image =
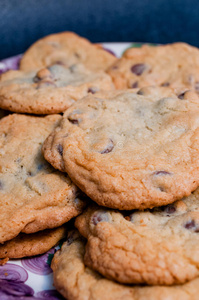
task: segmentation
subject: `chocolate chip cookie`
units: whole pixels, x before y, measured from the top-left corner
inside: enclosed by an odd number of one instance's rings
[[[62,226],[57,228],[51,229],[46,229],[46,230],[30,234],[21,233],[16,237],[13,239],[6,242],[2,245],[0,245],[0,259],[10,258],[9,259],[15,258],[19,258],[38,255],[43,253],[49,250],[56,245],[59,241],[67,236],[67,230],[66,226],[62,225]]]
[[[81,216],[77,217],[75,225],[83,236],[88,240],[86,248],[85,259],[85,264],[99,272],[104,276],[122,283],[134,283],[139,284],[143,283],[151,285],[165,285],[182,284],[199,276],[199,187],[194,193],[187,197],[177,201],[169,205],[144,211],[129,211],[123,212],[108,210],[97,206],[89,207]]]
[[[113,90],[113,84],[109,76],[102,71],[94,72],[87,70],[84,66],[79,64],[73,65],[68,68],[59,64],[54,64],[47,68],[45,68],[35,71],[28,72],[18,71],[8,71],[1,76],[0,83],[0,108],[6,109],[12,111],[22,113],[45,114],[59,113],[65,110],[74,102],[90,93],[94,93],[100,90]]]
[[[191,194],[199,185],[199,105],[198,96],[191,92],[186,92],[179,98],[171,92],[169,97],[165,97],[165,88],[162,94],[160,88],[146,88],[136,93],[127,90],[90,95],[72,105],[65,113],[61,122],[45,141],[43,148],[45,158],[56,168],[69,174],[72,180],[93,200],[99,204],[107,207],[125,210],[150,208],[168,204]]]
[[[61,116],[55,115],[44,117],[36,117],[15,114],[5,117],[0,120],[0,203],[1,207],[0,222],[0,244],[15,237],[21,232],[27,233],[31,233],[50,228],[54,228],[60,226],[83,211],[85,205],[85,201],[81,199],[79,191],[67,175],[57,171],[46,162],[41,152],[42,143],[49,134],[56,126],[60,122]]]
[[[110,67],[108,71],[114,81],[116,88],[120,89],[129,88],[139,88],[150,85],[169,86],[180,93],[188,89],[192,89],[199,93],[199,49],[184,43],[173,43],[175,44],[162,45],[154,47],[155,46],[144,45],[140,48],[131,48],[126,51],[121,58]]]
[[[113,55],[106,51],[99,45],[95,45],[91,43],[86,39],[81,37],[74,33],[70,32],[61,32],[63,33],[53,34],[45,37],[41,39],[36,42],[26,51],[21,60],[20,65],[20,70],[28,71],[36,69],[45,67],[55,63],[62,63],[70,67],[72,65],[77,63],[81,63],[85,65],[88,69],[95,71],[104,70],[112,64],[116,59]]]
[[[85,265],[83,260],[85,251],[85,242],[77,234],[75,235],[69,236],[69,240],[64,243],[60,251],[56,252],[51,265],[53,272],[54,284],[56,288],[66,299],[71,300],[127,300],[194,300],[198,300],[199,286],[199,278],[193,280],[183,285],[169,286],[148,286],[122,285],[105,278]]]

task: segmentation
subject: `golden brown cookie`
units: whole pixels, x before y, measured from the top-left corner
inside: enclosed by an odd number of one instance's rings
[[[0,221],[0,244],[15,237],[21,232],[28,233],[33,233],[41,230],[58,227],[72,218],[81,213],[85,205],[85,201],[81,200],[78,189],[71,181],[67,174],[60,173],[53,168],[45,161],[41,152],[42,143],[53,129],[60,123],[61,116],[55,115],[44,117],[36,117],[14,114],[6,117],[0,120],[0,204],[1,208]]]
[[[57,64],[35,71],[28,72],[18,71],[9,71],[3,74],[0,79],[0,108],[6,109],[12,111],[21,113],[44,114],[50,114],[63,112],[75,101],[91,93],[95,93],[101,90],[112,90],[114,87],[110,76],[102,71],[97,72],[93,72],[87,69],[83,65],[77,64],[67,68],[61,64]]]
[[[0,245],[0,259],[9,258],[9,259],[16,258],[20,258],[29,256],[33,256],[37,255],[42,254],[49,250],[53,247],[62,239],[67,236],[67,229],[66,225],[62,225],[62,226],[57,228],[51,229],[49,229],[30,234],[21,233],[16,237],[13,239],[6,242],[2,245]]]
[[[60,63],[64,64],[69,67],[74,64],[78,63],[82,63],[86,67],[91,70],[95,71],[104,70],[112,64],[116,59],[113,55],[103,49],[101,46],[90,43],[87,39],[83,38],[72,32],[63,32],[61,33],[53,34],[45,37],[39,40],[32,45],[25,53],[21,60],[20,65],[20,69],[24,71],[28,71],[45,67],[51,65],[55,63]]]
[[[131,48],[125,51],[122,57],[108,69],[108,73],[112,78],[117,89],[134,88],[139,88],[150,85],[166,86],[170,87],[180,93],[184,92],[185,90],[192,89],[199,93],[199,49],[184,43],[176,43],[172,44],[156,46],[143,45],[141,48]]]
[[[88,240],[84,260],[86,265],[99,272],[104,276],[122,283],[133,284],[165,285],[182,284],[199,276],[199,187],[195,192],[188,197],[177,201],[169,205],[144,211],[128,211],[122,212],[110,210],[97,206],[90,207],[77,218],[75,224],[81,234]]]
[[[199,105],[198,96],[191,92],[184,93],[183,99],[171,93],[169,97],[165,97],[165,88],[163,94],[160,88],[144,88],[136,93],[128,90],[109,92],[87,96],[71,106],[65,113],[61,122],[45,141],[43,148],[45,158],[57,169],[67,172],[71,178],[89,197],[100,205],[123,210],[151,208],[168,204],[191,194],[199,184]]]
[[[85,251],[85,242],[77,235],[70,236],[68,241],[64,243],[60,251],[56,252],[51,265],[53,272],[54,284],[57,290],[68,300],[144,300],[198,300],[199,288],[199,278],[182,285],[170,286],[145,286],[125,285],[119,284],[103,277],[98,273],[85,266],[83,259]]]

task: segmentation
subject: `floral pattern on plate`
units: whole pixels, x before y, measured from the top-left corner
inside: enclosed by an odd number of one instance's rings
[[[54,253],[55,253],[55,249],[51,249],[51,250],[44,254],[45,255],[40,255],[32,258],[22,259],[21,262],[22,265],[18,264],[14,264],[18,261],[12,261],[15,263],[8,263],[3,266],[0,266],[0,300],[9,300],[20,299],[24,300],[31,299],[39,300],[44,299],[55,300],[59,300],[63,299],[61,295],[55,290],[51,286],[51,289],[46,289],[36,292],[31,285],[32,281],[32,274],[39,274],[44,276],[52,272],[52,271],[48,263],[48,255]]]

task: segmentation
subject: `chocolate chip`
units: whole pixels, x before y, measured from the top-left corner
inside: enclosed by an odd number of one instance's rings
[[[68,116],[68,119],[70,123],[77,125],[79,124],[79,120],[75,118],[74,118],[73,114],[72,114]]]
[[[68,115],[68,119],[70,123],[71,122],[73,124],[78,125],[81,121],[82,119],[78,116],[81,115],[81,111],[77,110],[74,110],[73,112]]]
[[[111,152],[113,149],[114,148],[113,141],[110,139],[109,143],[105,149],[104,149],[99,153],[104,154]]]
[[[171,84],[169,82],[165,82],[160,85],[163,87],[167,87]]]
[[[135,82],[131,85],[131,88],[138,88],[138,82],[137,81]]]
[[[161,176],[162,175],[172,175],[172,173],[165,171],[156,171],[151,174],[156,175],[160,176],[159,175]]]
[[[137,75],[138,76],[139,76],[145,71],[146,67],[146,65],[141,63],[140,64],[136,64],[131,67],[131,72]]]
[[[184,227],[189,230],[193,230],[195,232],[199,232],[199,225],[198,227],[195,221],[196,220],[191,220],[187,222],[184,224]]]
[[[158,189],[162,192],[166,191],[165,190],[163,187],[159,186]]]
[[[184,92],[178,95],[179,100],[180,99],[183,100],[184,98],[185,92]]]
[[[171,204],[172,205],[168,205],[163,207],[163,211],[169,214],[172,214],[176,212],[176,207],[175,206]]]
[[[93,87],[88,88],[88,91],[86,92],[94,94],[99,91],[99,88]]]
[[[182,100],[183,98],[184,100],[184,94],[186,93],[183,93],[179,95],[178,94],[178,98]]]
[[[52,65],[56,65],[65,66],[65,63],[62,61],[59,60],[57,61]]]
[[[61,144],[59,144],[58,143],[57,150],[62,157],[63,155],[63,148]]]
[[[75,125],[79,124],[79,121],[77,119],[67,119],[73,124],[77,124]]]
[[[119,68],[117,67],[119,66],[115,65],[111,67],[112,70],[116,69],[115,70]]]
[[[92,215],[91,222],[95,225],[96,225],[101,222],[108,222],[109,220],[109,218],[106,212],[96,212]]]
[[[144,93],[143,89],[141,89],[136,93],[139,95],[144,95]]]
[[[39,70],[36,75],[33,79],[34,82],[37,82],[43,80],[52,80],[53,78],[53,76],[50,70],[50,68],[46,68]]]

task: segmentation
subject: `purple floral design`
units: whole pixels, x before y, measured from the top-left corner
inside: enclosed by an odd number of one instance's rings
[[[34,291],[32,288],[25,284],[20,282],[15,282],[4,280],[0,280],[0,299],[3,300],[19,299],[40,299],[33,296],[34,295]]]
[[[7,264],[3,266],[0,266],[0,299],[3,300],[13,300],[17,299],[26,300],[41,300],[45,299],[54,300],[61,300],[63,299],[56,290],[52,290],[41,291],[34,295],[34,291],[31,287],[26,284],[24,283],[26,282],[28,278],[28,274],[26,270],[22,267],[14,264]]]
[[[16,282],[25,282],[28,278],[28,274],[26,270],[20,266],[13,264],[8,263],[3,266],[0,266],[0,279],[1,281],[4,280]]]
[[[42,299],[58,300],[63,300],[64,298],[55,290],[47,290],[39,292],[36,295],[36,296],[41,298]]]
[[[26,270],[20,266],[12,264],[7,264],[5,265],[0,267],[0,298],[1,300],[5,300],[22,299],[34,299],[41,300],[38,298],[36,298],[32,295],[34,295],[34,290],[30,287],[24,283],[28,278],[28,274]]]
[[[54,254],[56,250],[54,249],[52,249],[45,253],[45,254],[29,258],[24,259],[21,261],[24,268],[25,267],[28,271],[32,271],[30,272],[41,275],[46,275],[52,273],[52,269],[50,267],[48,263],[48,256]]]
[[[19,67],[19,63],[22,56],[23,55],[19,55],[0,61],[0,74],[12,69],[15,70],[17,70]]]

